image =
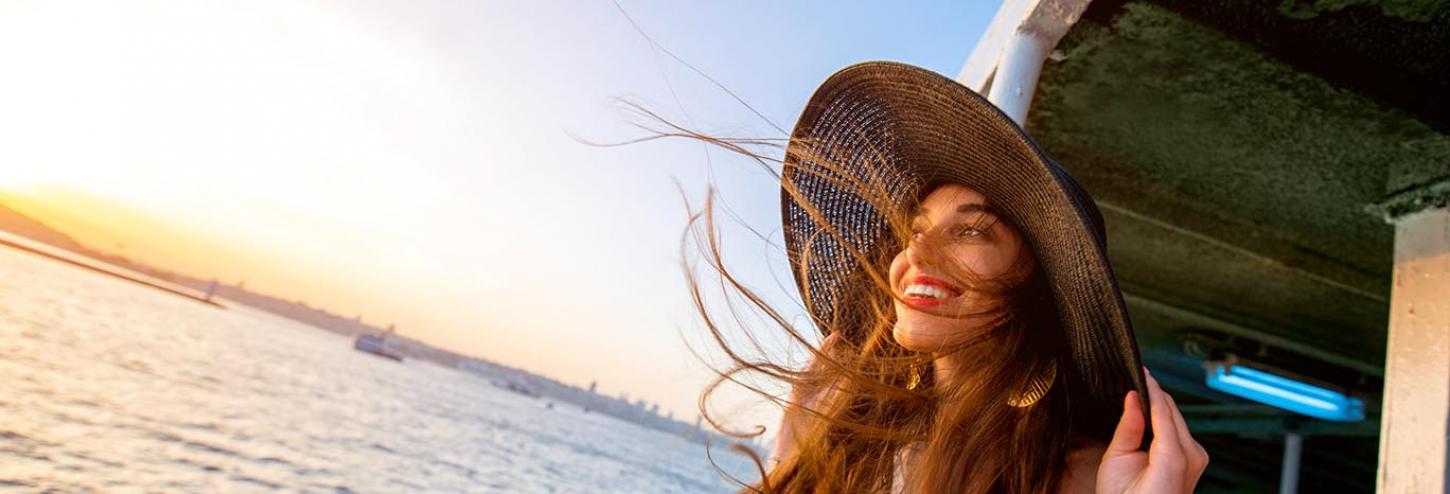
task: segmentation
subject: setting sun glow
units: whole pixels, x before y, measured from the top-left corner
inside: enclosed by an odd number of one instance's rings
[[[605,149],[580,142],[618,142],[642,136],[615,99],[635,100],[685,124],[766,138],[777,132],[718,86],[664,55],[660,46],[695,62],[776,122],[790,122],[816,81],[871,45],[923,57],[944,67],[959,65],[965,48],[925,43],[926,39],[973,38],[991,9],[971,22],[914,9],[839,9],[839,21],[795,22],[822,14],[804,4],[767,15],[729,5],[653,4],[628,21],[612,2],[537,2],[524,9],[512,2],[259,2],[4,2],[0,14],[0,205],[36,219],[92,248],[198,278],[217,280],[385,327],[437,346],[544,374],[581,387],[598,380],[601,392],[650,399],[683,418],[695,415],[698,392],[713,375],[684,345],[704,338],[681,274],[681,240],[688,216],[682,191],[695,202],[710,184],[719,187],[732,215],[778,237],[779,185],[755,163],[729,164],[692,142],[662,141]],[[761,261],[761,247],[739,245],[746,270],[788,303],[796,296],[775,273],[786,273],[783,258]],[[896,25],[915,25],[910,36],[882,32],[867,42],[858,26],[887,14]],[[936,34],[919,29],[930,18]]]

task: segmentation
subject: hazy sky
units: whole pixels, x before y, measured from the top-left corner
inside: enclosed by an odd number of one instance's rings
[[[598,378],[602,391],[655,401],[678,416],[694,416],[698,391],[709,375],[683,341],[708,349],[685,290],[679,251],[687,212],[677,182],[689,200],[699,202],[712,179],[735,215],[779,240],[778,184],[752,164],[686,141],[659,141],[612,148],[591,147],[569,137],[614,142],[642,135],[613,98],[629,98],[688,125],[719,134],[782,137],[727,95],[648,43],[610,1],[239,2],[3,2],[0,17],[0,201],[29,212],[88,243],[157,265],[313,304],[377,324],[397,323],[402,334],[584,386]],[[788,129],[816,85],[841,66],[870,59],[900,60],[955,76],[999,2],[697,2],[620,0],[620,5],[661,45],[718,80],[777,124]],[[738,270],[783,304],[794,298],[780,252],[746,235],[732,235],[730,252]]]

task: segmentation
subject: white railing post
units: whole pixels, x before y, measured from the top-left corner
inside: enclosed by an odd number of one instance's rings
[[[1020,125],[1024,124],[1031,104],[1042,65],[1057,43],[1082,14],[1091,0],[1005,0],[968,58],[957,79],[961,83],[983,94]]]

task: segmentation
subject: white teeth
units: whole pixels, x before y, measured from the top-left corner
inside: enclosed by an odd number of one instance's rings
[[[944,289],[935,286],[922,284],[909,284],[902,293],[906,296],[914,296],[925,297],[935,299],[944,299],[948,297],[949,293]]]

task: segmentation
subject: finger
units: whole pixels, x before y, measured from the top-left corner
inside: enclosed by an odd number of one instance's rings
[[[1150,405],[1153,410],[1158,410],[1158,413],[1151,413],[1151,423],[1153,434],[1153,439],[1150,445],[1150,463],[1167,462],[1178,463],[1183,460],[1181,447],[1179,443],[1173,416],[1166,394],[1161,388],[1156,380],[1149,374],[1144,374],[1147,378],[1150,397]]]
[[[1172,395],[1165,392],[1165,397],[1171,410],[1175,425],[1175,433],[1178,437],[1179,443],[1188,457],[1192,458],[1197,442],[1193,439],[1186,422]]]
[[[841,334],[838,332],[831,332],[823,341],[821,346],[822,352],[830,352],[837,344],[841,338]]]
[[[1200,458],[1201,447],[1192,438],[1187,428],[1187,424],[1171,394],[1165,392],[1164,395],[1174,418],[1176,428],[1174,432],[1178,437],[1181,448],[1181,456],[1183,460],[1183,472],[1182,480],[1185,492],[1191,492],[1196,484],[1206,462]]]
[[[1193,439],[1189,433],[1186,423],[1172,395],[1165,392],[1164,395],[1174,418],[1176,427],[1174,432],[1178,437],[1182,449],[1181,454],[1184,459],[1184,467],[1183,480],[1186,492],[1192,492],[1205,463],[1200,457],[1201,447]]]
[[[1186,432],[1186,423],[1182,417],[1171,394],[1164,391],[1162,393],[1164,402],[1166,406],[1165,412],[1171,420],[1172,428],[1164,433],[1170,433],[1174,435],[1180,447],[1184,447],[1185,453],[1187,444],[1183,439],[1188,435]]]
[[[1179,430],[1180,434],[1180,442],[1183,446],[1189,461],[1192,472],[1200,472],[1206,468],[1208,461],[1208,456],[1204,447],[1198,442],[1193,437],[1185,419],[1172,396],[1168,394],[1168,397],[1178,424],[1180,424]],[[1196,478],[1190,480],[1196,481]]]
[[[824,338],[818,348],[817,354],[808,365],[808,369],[814,370],[819,368],[823,365],[821,355],[831,355],[833,350],[837,345],[841,338],[839,332],[832,332]]]
[[[1144,431],[1144,419],[1139,403],[1138,391],[1131,390],[1126,393],[1124,400],[1123,413],[1106,450],[1104,456],[1106,457],[1137,453]]]

